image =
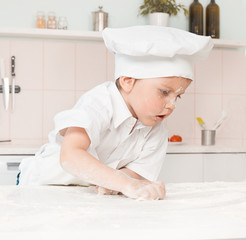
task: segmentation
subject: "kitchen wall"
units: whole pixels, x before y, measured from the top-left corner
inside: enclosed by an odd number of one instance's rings
[[[92,11],[97,11],[99,5],[104,6],[103,10],[109,13],[109,27],[123,27],[132,25],[147,24],[149,19],[147,17],[139,16],[139,7],[143,2],[143,0],[88,0],[44,0],[40,1],[26,0],[0,0],[1,13],[0,16],[0,27],[7,27],[30,28],[35,26],[35,15],[38,10],[42,10],[48,13],[48,11],[55,11],[57,16],[66,15],[69,23],[69,28],[73,30],[92,30]],[[246,40],[246,30],[245,26],[246,20],[246,0],[216,0],[216,2],[220,7],[221,19],[221,38],[225,39]],[[188,18],[181,14],[177,15],[179,16],[171,17],[169,25],[172,27],[188,30]],[[194,0],[177,0],[178,3],[182,3],[188,7]],[[204,8],[204,11],[210,0],[199,0],[202,4]]]
[[[21,93],[16,94],[16,108],[14,113],[4,110],[2,101],[0,97],[0,140],[11,139],[15,142],[42,143],[46,142],[48,133],[53,127],[53,117],[58,112],[72,107],[81,94],[102,82],[113,79],[114,62],[113,57],[105,48],[102,42],[70,41],[11,38],[0,38],[0,57],[7,60],[8,75],[10,78],[10,59],[11,55],[16,55],[16,83],[21,86]],[[222,109],[226,109],[230,115],[217,132],[217,143],[240,146],[246,146],[246,58],[243,50],[214,49],[208,60],[195,65],[195,80],[182,98],[177,104],[177,108],[172,116],[166,121],[170,132],[169,135],[178,134],[182,136],[185,142],[195,143],[200,142],[200,129],[196,121],[197,116],[202,117],[210,128],[220,116]],[[147,17],[138,16],[138,9],[144,0],[89,0],[72,0],[68,1],[54,0],[33,1],[29,0],[0,0],[0,5],[3,10],[0,15],[0,27],[30,28],[34,27],[35,15],[38,10],[47,12],[51,10],[56,12],[58,16],[64,15],[68,18],[70,30],[92,30],[92,17],[91,12],[97,10],[98,5],[103,5],[105,11],[109,12],[109,27],[121,27],[148,23]],[[246,41],[246,29],[244,25],[246,21],[246,0],[238,0],[230,1],[216,0],[220,7],[221,13],[221,38]],[[188,30],[188,20],[182,13],[175,17],[170,18],[169,26]],[[189,6],[193,0],[176,1]],[[210,0],[200,0],[205,9]]]
[[[107,51],[102,41],[89,42],[28,39],[16,39],[0,38],[0,56],[7,60],[8,75],[10,78],[10,59],[11,55],[16,55],[16,83],[21,86],[21,92],[16,95],[16,110],[12,113],[10,109],[6,112],[3,107],[3,102],[0,98],[0,139],[11,139],[17,143],[45,143],[49,132],[53,127],[53,117],[57,112],[71,108],[82,94],[96,85],[108,80],[113,80],[114,62],[112,54]],[[178,100],[177,107],[172,116],[167,119],[167,125],[169,129],[169,135],[178,134],[182,136],[185,143],[200,143],[200,128],[195,120],[198,115],[205,120],[208,127],[212,126],[220,116],[222,109],[226,109],[229,115],[217,132],[217,143],[232,146],[246,146],[246,78],[246,58],[243,50],[214,49],[209,58],[195,66],[195,79],[181,100]]]

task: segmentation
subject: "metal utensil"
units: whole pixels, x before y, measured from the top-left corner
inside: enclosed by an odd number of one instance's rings
[[[202,128],[206,130],[207,129],[205,123],[202,119],[203,118],[198,117],[196,118],[199,124]]]
[[[9,100],[9,80],[6,76],[5,78],[5,70],[4,59],[1,59],[1,76],[3,88],[3,98],[5,110],[9,109],[8,108]]]
[[[15,103],[14,99],[15,101],[15,75],[16,77],[15,70],[15,56],[12,56],[11,59],[11,69],[12,83],[11,87],[12,97],[12,112],[14,112]]]
[[[227,113],[224,109],[222,112],[222,115],[221,116],[212,129],[215,130],[218,128],[227,117]]]

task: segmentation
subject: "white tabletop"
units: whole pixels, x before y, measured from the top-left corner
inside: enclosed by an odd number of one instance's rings
[[[81,237],[89,234],[90,238],[79,238],[82,239],[101,239],[102,235],[107,237],[102,239],[134,239],[128,236],[140,237],[136,239],[201,239],[235,239],[246,238],[246,182],[233,183],[217,182],[212,183],[193,183],[167,184],[167,195],[165,200],[159,201],[139,201],[130,199],[123,196],[107,196],[95,194],[93,187],[35,186],[0,186],[0,237],[9,235],[18,234],[18,240],[25,233],[34,234],[40,232],[34,236],[37,237],[44,233],[49,234],[57,234],[61,237],[72,237],[71,233],[76,234]],[[76,239],[74,235],[72,239]]]

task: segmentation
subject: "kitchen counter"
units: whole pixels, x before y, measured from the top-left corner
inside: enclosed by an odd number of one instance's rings
[[[94,187],[36,186],[0,186],[0,235],[1,239],[8,239],[1,237],[16,234],[19,240],[25,233],[34,234],[35,239],[45,233],[49,236],[59,235],[62,239],[69,237],[73,239],[133,239],[133,235],[137,239],[197,239],[246,239],[246,182],[233,183],[215,182],[213,183],[183,183],[166,185],[167,193],[166,199],[161,201],[137,201],[118,195],[99,195],[94,192]],[[58,239],[53,237],[41,239]]]
[[[39,149],[41,145],[25,144],[20,144],[4,142],[1,142],[0,145],[0,155],[34,155]]]
[[[200,145],[202,144],[197,144],[177,143],[169,143],[167,151],[167,153],[173,154],[174,153],[203,153],[207,154],[212,153],[246,153],[246,146],[242,147],[232,146],[222,145],[204,146]]]
[[[202,146],[199,144],[176,143],[169,143],[167,151],[168,154],[180,153],[234,153],[246,153],[246,146],[244,147],[234,147],[236,146],[231,147],[219,145],[209,146]],[[25,144],[5,143],[0,143],[0,155],[34,155],[39,149],[42,144],[38,145]]]

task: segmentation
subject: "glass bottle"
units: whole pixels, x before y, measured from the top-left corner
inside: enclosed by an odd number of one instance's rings
[[[220,36],[220,11],[219,7],[215,2],[215,0],[211,0],[206,9],[206,36],[210,36],[213,38],[219,38]]]
[[[56,28],[63,30],[67,30],[68,28],[68,23],[66,17],[59,17],[58,23],[58,27]]]
[[[47,27],[49,29],[56,29],[57,27],[56,17],[54,12],[49,12],[48,16]]]
[[[198,0],[194,0],[192,4],[190,5],[189,12],[189,31],[196,34],[201,35],[203,35],[203,7],[201,3],[200,4]]]
[[[44,29],[46,27],[46,23],[45,19],[44,12],[40,11],[38,13],[37,11],[36,20],[36,28]]]

